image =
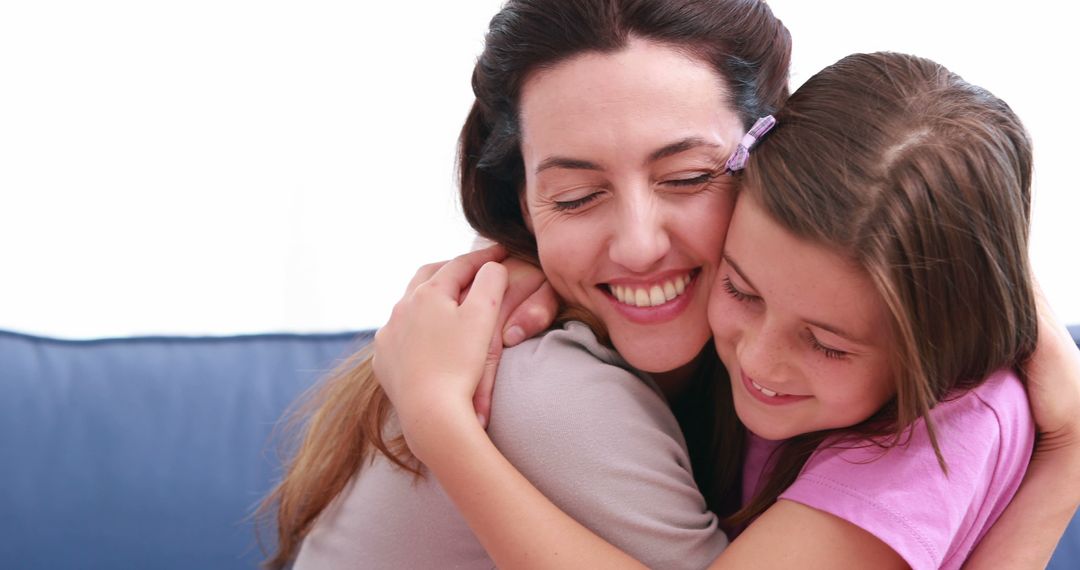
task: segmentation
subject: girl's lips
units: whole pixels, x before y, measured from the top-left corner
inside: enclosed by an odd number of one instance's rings
[[[612,293],[609,286],[605,284],[598,287],[605,295],[616,311],[634,323],[643,324],[655,324],[665,322],[673,319],[680,315],[690,304],[697,290],[698,278],[700,274],[700,268],[690,272],[690,281],[684,286],[684,290],[673,298],[655,306],[638,306],[627,304],[617,299]]]
[[[790,404],[811,398],[813,396],[780,394],[764,388],[759,389],[755,384],[756,383],[744,373],[740,371],[740,376],[744,387],[751,396],[762,403],[773,406]],[[765,390],[776,395],[772,396],[768,395]]]

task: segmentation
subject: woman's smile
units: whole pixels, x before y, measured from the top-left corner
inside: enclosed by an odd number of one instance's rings
[[[696,278],[700,273],[700,268],[688,272],[681,271],[660,279],[638,280],[618,280],[600,286],[601,291],[606,291],[616,311],[632,321],[643,324],[664,322],[675,318],[689,307],[694,296],[696,287]]]

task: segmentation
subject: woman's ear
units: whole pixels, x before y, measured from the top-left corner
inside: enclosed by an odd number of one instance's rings
[[[526,227],[531,234],[535,235],[535,232],[533,228],[530,212],[529,212],[525,188],[520,188],[518,193],[519,199],[519,207]]]

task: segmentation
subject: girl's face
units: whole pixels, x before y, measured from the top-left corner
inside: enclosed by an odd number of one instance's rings
[[[710,337],[706,310],[734,200],[732,177],[719,175],[723,164],[743,135],[737,114],[725,104],[724,84],[711,67],[678,51],[641,40],[632,40],[627,48],[612,54],[587,53],[535,74],[526,82],[521,97],[522,153],[526,171],[523,207],[536,238],[541,264],[551,284],[563,299],[592,313],[605,323],[616,349],[636,368],[655,373],[671,372],[693,361]]]
[[[717,350],[730,375],[736,410],[746,427],[763,438],[777,440],[813,431],[851,426],[870,417],[895,395],[889,364],[892,341],[888,310],[867,273],[848,259],[821,245],[802,240],[774,221],[751,195],[738,199],[727,236],[719,278],[711,296],[709,314]]]

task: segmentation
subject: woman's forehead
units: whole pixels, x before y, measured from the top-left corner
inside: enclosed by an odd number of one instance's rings
[[[731,108],[721,79],[709,65],[687,56],[684,52],[653,43],[638,41],[617,52],[583,54],[531,76],[523,88],[520,109],[523,151],[527,163],[533,154],[543,155],[553,152],[592,152],[598,148],[623,148],[640,145],[642,153],[689,137],[724,145],[732,130],[741,131],[741,123],[735,110]]]

